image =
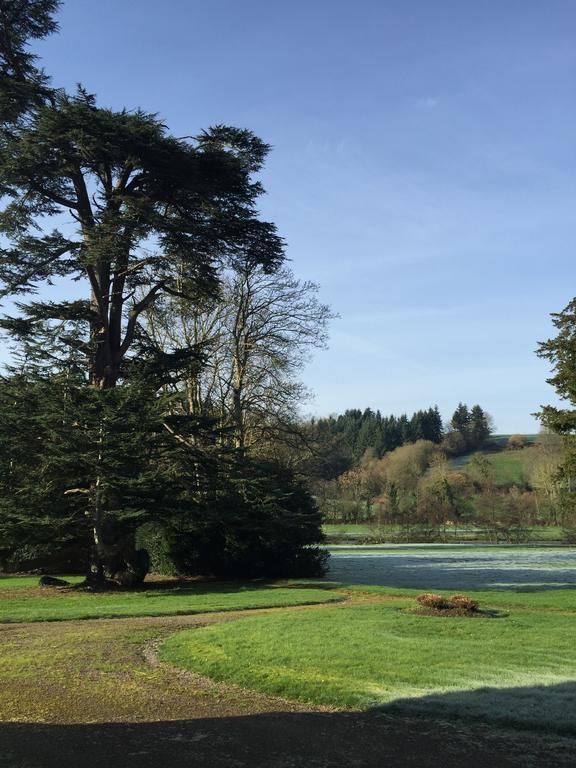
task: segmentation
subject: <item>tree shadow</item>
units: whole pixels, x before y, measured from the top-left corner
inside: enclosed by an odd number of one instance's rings
[[[433,693],[425,696],[395,700],[387,705],[376,707],[379,712],[398,713],[405,715],[430,716],[470,722],[483,722],[523,730],[552,732],[576,738],[576,682],[569,681],[552,685],[522,686],[507,688],[484,687],[473,690]]]
[[[164,768],[323,768],[438,768],[504,768],[508,766],[573,767],[576,747],[576,682],[556,685],[432,694],[418,699],[401,700],[381,709],[365,712],[305,712],[281,711],[259,714],[145,722],[117,722],[84,724],[0,723],[0,767],[5,768]],[[544,712],[560,719],[548,733],[536,717]],[[490,725],[477,725],[484,718]]]

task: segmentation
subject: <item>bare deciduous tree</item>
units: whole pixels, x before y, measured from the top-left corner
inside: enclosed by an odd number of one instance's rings
[[[148,330],[156,343],[167,349],[195,345],[204,355],[204,363],[185,380],[187,408],[193,413],[218,416],[231,431],[234,447],[255,450],[283,433],[289,435],[293,430],[299,407],[310,396],[298,376],[313,349],[326,347],[328,321],[335,316],[317,297],[318,287],[315,283],[299,280],[287,267],[271,273],[247,261],[223,277],[220,301],[196,305],[180,300],[168,300],[163,307],[148,314]]]

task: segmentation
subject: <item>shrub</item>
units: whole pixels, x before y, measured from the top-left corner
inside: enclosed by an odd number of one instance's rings
[[[478,610],[478,601],[475,600],[463,594],[455,594],[449,598],[450,604],[461,610],[468,612],[474,612]]]
[[[178,570],[171,555],[171,543],[164,528],[158,523],[149,522],[139,528],[136,535],[136,547],[143,548],[149,553],[150,561],[150,570],[152,573],[169,576],[173,576],[178,574]]]
[[[450,604],[447,599],[440,595],[432,593],[424,593],[416,597],[417,602],[424,608],[436,610],[444,610],[449,608]]]
[[[447,615],[469,615],[478,612],[478,602],[475,600],[463,594],[456,594],[448,598],[442,596],[434,593],[424,593],[416,597],[416,600],[422,609],[429,612]]]
[[[513,434],[508,438],[507,445],[508,450],[520,450],[524,448],[526,444],[526,439],[523,435],[519,434]]]

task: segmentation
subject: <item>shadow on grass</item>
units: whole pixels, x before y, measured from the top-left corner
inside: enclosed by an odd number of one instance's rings
[[[535,731],[542,731],[576,737],[576,681],[552,685],[526,686],[507,688],[484,687],[471,691],[458,691],[446,693],[436,693],[416,698],[399,699],[387,705],[376,707],[377,711],[384,713],[433,717],[470,722],[483,722],[516,729]]]
[[[576,682],[556,685],[503,689],[490,689],[435,695],[398,702],[371,712],[285,712],[152,722],[121,722],[86,724],[0,723],[0,765],[15,768],[102,768],[112,766],[123,768],[193,767],[222,768],[341,768],[345,766],[384,768],[411,766],[418,768],[476,768],[536,765],[543,767],[574,766]],[[478,720],[486,720],[490,728],[478,724]],[[502,731],[493,725],[517,729]],[[454,720],[467,722],[455,727]]]

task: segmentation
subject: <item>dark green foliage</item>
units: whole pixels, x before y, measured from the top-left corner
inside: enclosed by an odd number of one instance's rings
[[[136,533],[136,546],[148,552],[150,559],[150,570],[152,573],[170,576],[174,576],[178,575],[178,571],[172,555],[172,548],[167,529],[157,522],[149,522],[140,527]]]
[[[25,116],[27,109],[50,98],[53,93],[43,72],[36,65],[36,58],[29,50],[29,43],[34,40],[42,39],[56,31],[58,26],[53,17],[60,4],[59,0],[0,0],[0,112],[4,129],[12,127]],[[0,179],[0,191],[2,186]]]
[[[315,546],[323,541],[321,515],[313,499],[303,485],[297,482],[290,471],[278,465],[257,463],[246,460],[230,468],[226,478],[221,478],[215,496],[208,505],[174,519],[167,531],[173,561],[180,572],[229,578],[270,576],[275,577],[319,576],[323,574],[327,553]]]
[[[54,32],[57,0],[0,0],[0,279],[2,296],[28,296],[63,277],[81,283],[85,295],[69,300],[17,303],[15,314],[0,321],[17,347],[22,368],[0,381],[0,534],[5,560],[44,558],[68,551],[100,581],[105,571],[127,586],[143,579],[150,557],[135,545],[138,532],[158,529],[177,539],[178,556],[188,567],[224,573],[285,574],[320,568],[322,555],[305,547],[320,540],[320,518],[304,489],[277,469],[247,467],[248,477],[216,448],[214,430],[200,415],[187,415],[178,398],[183,384],[202,364],[206,351],[194,345],[176,349],[159,349],[140,320],[144,313],[165,296],[188,302],[217,301],[222,269],[242,262],[272,273],[283,262],[283,243],[273,224],[259,219],[256,202],[264,190],[256,177],[270,148],[250,131],[220,125],[187,139],[174,138],[155,114],[102,108],[82,86],[72,95],[51,87],[27,50],[28,42]],[[74,230],[61,230],[62,214],[76,222]],[[159,540],[152,557],[160,561],[166,554]]]
[[[471,410],[470,414],[469,431],[469,435],[470,445],[475,448],[481,447],[489,437],[491,432],[490,424],[487,416],[483,410],[479,405],[474,405]]]
[[[248,131],[222,126],[212,128],[192,141],[173,138],[156,116],[140,112],[114,111],[97,107],[94,98],[81,89],[72,97],[58,91],[49,102],[36,105],[23,123],[3,133],[0,149],[0,175],[7,204],[0,215],[0,231],[10,242],[0,252],[0,277],[5,295],[28,294],[41,285],[61,277],[87,280],[87,294],[84,300],[20,304],[18,316],[3,320],[3,327],[25,346],[28,355],[47,340],[66,344],[83,356],[93,386],[110,388],[120,381],[127,359],[142,345],[155,357],[159,356],[138,322],[142,313],[165,294],[195,300],[218,293],[218,271],[223,263],[243,258],[272,270],[282,259],[282,243],[273,225],[258,219],[254,205],[263,188],[252,177],[261,167],[269,147]],[[70,212],[79,225],[75,234],[51,230],[51,218]],[[179,350],[179,364],[197,355],[197,349]],[[42,219],[42,230],[35,228]]]
[[[558,475],[567,483],[568,490],[564,492],[562,503],[565,510],[564,517],[576,521],[576,493],[572,492],[574,475],[576,471],[576,297],[559,313],[552,314],[553,322],[558,331],[555,337],[540,344],[536,354],[552,363],[553,375],[546,381],[554,387],[558,396],[572,407],[559,408],[552,406],[542,406],[539,416],[544,426],[563,437],[565,456]]]
[[[62,375],[30,380],[20,376],[0,380],[0,538],[16,559],[44,562],[51,554],[57,566],[66,551],[75,552],[75,568],[81,567],[87,572],[90,562],[112,574],[128,570],[136,574],[146,570],[142,554],[138,554],[134,541],[136,530],[149,520],[161,520],[180,513],[184,503],[181,484],[171,482],[175,462],[200,462],[200,452],[178,442],[169,430],[175,424],[182,439],[192,430],[197,438],[201,432],[198,424],[183,424],[175,417],[167,416],[170,399],[139,383],[125,384],[109,390],[98,390],[70,377]]]
[[[311,496],[289,471],[270,464],[256,464],[244,457],[223,455],[216,446],[211,426],[191,417],[172,415],[178,396],[161,396],[141,383],[123,384],[108,390],[98,390],[64,375],[31,381],[17,375],[0,380],[0,539],[3,543],[0,560],[6,568],[29,567],[55,571],[100,569],[124,586],[138,583],[149,569],[143,549],[148,550],[153,570],[233,577],[321,575],[325,555],[313,545],[322,541],[321,516]]]
[[[489,437],[492,431],[491,417],[478,405],[474,405],[471,410],[464,403],[459,403],[450,421],[451,432],[448,432],[443,443],[443,447],[450,456],[457,456],[481,448]]]
[[[379,411],[351,409],[336,417],[313,420],[307,426],[321,444],[331,441],[339,447],[339,452],[348,455],[349,464],[359,461],[367,449],[373,449],[378,457],[407,443],[422,439],[438,443],[442,440],[442,420],[437,406],[428,410],[415,412],[410,419],[404,414],[399,417],[391,416],[383,417]],[[344,466],[340,473],[350,467]]]
[[[539,345],[537,355],[551,362],[553,369],[553,375],[547,380],[555,389],[559,397],[576,406],[576,297],[559,313],[552,314],[553,322],[558,331],[556,336]],[[539,415],[545,425],[555,432],[564,435],[573,435],[576,431],[576,410],[572,408],[566,408],[562,409],[550,406],[543,406]]]
[[[468,441],[468,434],[470,426],[470,412],[467,406],[463,403],[459,403],[451,419],[451,425],[452,429],[461,433]]]

